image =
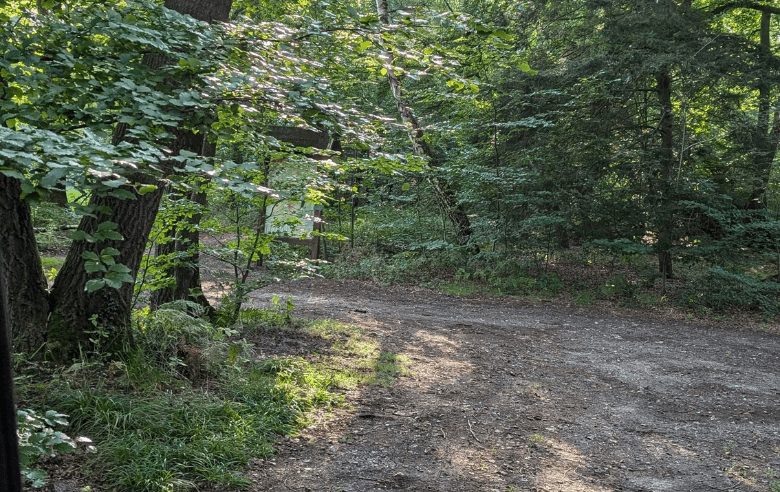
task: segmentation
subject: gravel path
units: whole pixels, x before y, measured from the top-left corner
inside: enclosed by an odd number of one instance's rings
[[[347,393],[351,407],[305,431],[301,437],[283,443],[275,459],[258,461],[248,471],[257,491],[345,491],[412,490],[459,491],[780,491],[780,452],[780,337],[771,334],[592,314],[550,305],[532,306],[513,298],[462,298],[413,287],[390,287],[354,281],[307,280],[271,286],[253,293],[252,305],[267,307],[273,294],[293,297],[298,317],[338,319],[363,326],[385,349],[410,358],[412,375],[403,376],[390,388],[367,388]]]

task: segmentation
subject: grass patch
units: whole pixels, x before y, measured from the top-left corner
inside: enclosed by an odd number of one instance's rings
[[[64,258],[49,257],[43,256],[40,260],[45,271],[51,268],[60,269],[64,262]]]
[[[205,485],[222,489],[239,489],[252,485],[242,472],[251,459],[274,454],[273,443],[283,435],[296,436],[310,421],[310,413],[316,409],[330,409],[345,405],[344,389],[367,385],[390,385],[398,375],[407,372],[408,359],[386,351],[359,327],[331,321],[310,322],[289,317],[286,307],[263,313],[253,309],[242,313],[243,330],[300,331],[296,336],[308,337],[329,348],[300,357],[257,358],[235,327],[220,329],[203,320],[195,304],[178,302],[161,307],[157,312],[139,311],[135,321],[138,349],[121,360],[86,360],[58,372],[49,384],[27,385],[21,392],[25,406],[56,409],[70,417],[69,434],[90,437],[97,451],[85,457],[84,470],[106,489],[151,492],[195,490]]]
[[[305,329],[310,333],[332,342],[331,349],[333,355],[323,356],[315,363],[319,370],[333,375],[335,384],[344,388],[354,388],[360,385],[371,385],[388,386],[393,383],[397,376],[410,374],[408,367],[410,361],[404,356],[382,350],[380,344],[375,340],[367,335],[360,327],[327,320],[313,322]]]

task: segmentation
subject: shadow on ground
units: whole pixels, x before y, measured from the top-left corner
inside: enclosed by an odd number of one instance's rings
[[[297,316],[336,319],[359,325],[386,350],[409,357],[411,373],[389,387],[366,387],[346,393],[350,408],[319,416],[316,423],[299,437],[282,443],[275,459],[255,461],[247,472],[257,491],[345,491],[406,490],[466,491],[685,491],[738,490],[769,491],[780,470],[780,339],[773,335],[680,324],[584,314],[573,309],[527,306],[515,298],[464,299],[417,288],[383,287],[368,283],[307,280],[270,287],[253,293],[253,307],[266,307],[274,293],[293,297]]]

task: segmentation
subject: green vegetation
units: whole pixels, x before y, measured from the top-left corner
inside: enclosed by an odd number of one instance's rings
[[[339,405],[338,388],[390,383],[406,364],[354,328],[296,322],[282,299],[271,312],[241,311],[252,290],[278,280],[314,275],[418,283],[459,295],[483,293],[543,299],[566,296],[582,307],[605,303],[630,308],[675,306],[693,316],[719,316],[741,310],[771,319],[780,314],[780,111],[780,46],[777,42],[780,11],[766,2],[599,0],[544,2],[318,2],[176,1],[176,11],[149,0],[115,2],[11,0],[0,5],[0,212],[0,269],[0,289],[7,298],[13,347],[50,382],[43,391],[24,387],[33,408],[54,408],[71,416],[70,433],[94,435],[99,457],[91,466],[119,484],[138,479],[148,490],[186,488],[203,481],[238,487],[244,479],[237,472],[250,456],[267,454],[274,433],[294,433],[312,407]],[[257,360],[242,337],[258,330],[303,330],[329,347],[304,359]],[[224,297],[213,307],[204,294],[200,273],[204,259],[219,264],[214,284]],[[171,427],[169,441],[155,441],[153,414]],[[174,409],[196,401],[195,423]],[[313,238],[319,238],[319,260],[307,258]],[[144,454],[161,463],[132,464]]]
[[[243,310],[236,328],[218,328],[202,318],[203,309],[195,303],[178,301],[151,312],[146,308],[135,315],[136,349],[120,361],[95,353],[58,374],[46,384],[19,386],[25,404],[57,409],[69,417],[71,434],[87,436],[94,442],[93,453],[86,455],[86,472],[109,488],[146,491],[185,490],[204,484],[226,488],[249,486],[248,479],[240,474],[251,458],[269,456],[274,452],[273,443],[283,435],[296,436],[301,428],[311,423],[309,413],[316,409],[329,409],[344,406],[343,390],[361,385],[389,385],[406,370],[407,361],[383,349],[359,328],[330,321],[309,322],[291,317],[286,307],[263,310]],[[35,447],[23,446],[30,463],[45,450],[64,451],[76,446],[65,434],[48,429],[56,424],[65,424],[64,415],[49,410],[45,418],[25,411],[26,426],[20,432]],[[262,358],[242,336],[269,336],[276,332],[292,332],[316,340],[325,350],[302,357]],[[41,485],[45,475],[34,471],[27,475]],[[26,368],[21,360],[22,375]],[[38,368],[32,363],[27,370]]]

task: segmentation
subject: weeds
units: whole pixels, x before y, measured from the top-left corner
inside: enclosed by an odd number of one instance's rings
[[[271,456],[274,442],[282,435],[295,435],[310,422],[310,412],[318,408],[331,409],[345,405],[344,389],[364,384],[387,385],[406,370],[407,360],[383,349],[359,328],[330,321],[309,322],[291,317],[291,303],[280,299],[269,311],[252,310],[240,313],[241,323],[231,328],[216,327],[201,317],[200,307],[187,301],[168,304],[153,312],[144,309],[135,315],[137,349],[122,360],[84,359],[77,368],[65,371],[48,384],[27,386],[20,392],[27,399],[70,416],[69,434],[89,436],[95,443],[95,453],[86,457],[85,474],[98,478],[107,489],[153,492],[196,489],[204,484],[227,490],[251,485],[241,473],[251,458]],[[249,334],[256,330],[297,330],[327,343],[329,349],[302,357],[257,358],[248,342],[240,338],[239,329]],[[48,443],[57,449],[69,443],[64,434],[51,434],[59,440]]]

